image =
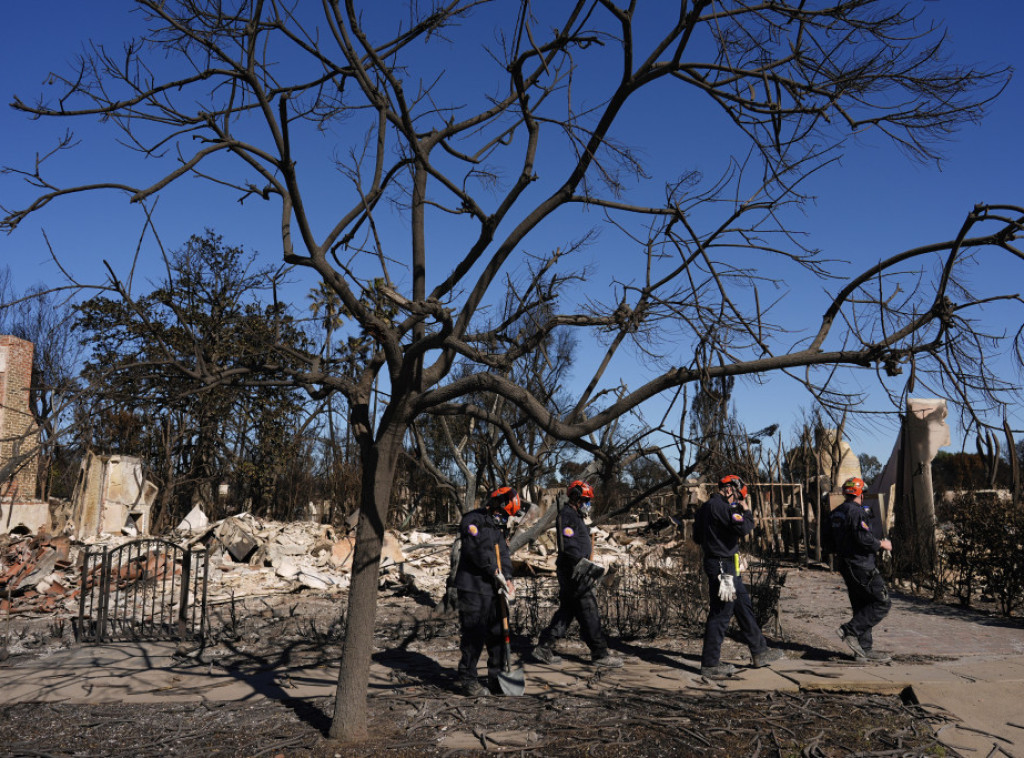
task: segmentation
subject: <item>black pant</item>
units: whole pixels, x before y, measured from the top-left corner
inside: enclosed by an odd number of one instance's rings
[[[503,629],[497,595],[487,595],[460,590],[458,595],[461,635],[460,646],[461,656],[458,668],[459,679],[464,683],[476,679],[478,662],[485,645],[488,653],[488,677],[495,680],[502,669],[504,660]]]
[[[606,656],[609,648],[602,630],[596,597],[592,589],[580,591],[578,584],[572,580],[572,567],[557,566],[559,585],[559,606],[548,625],[540,635],[539,644],[543,646],[549,646],[566,635],[569,626],[575,618],[579,624],[581,637],[590,649],[592,657],[599,658]]]
[[[873,644],[872,628],[886,616],[891,607],[891,601],[883,578],[876,569],[853,565],[841,557],[838,562],[840,572],[845,582],[853,613],[852,619],[842,626],[845,632],[856,636],[862,648],[866,651],[872,650]]]
[[[735,615],[743,639],[750,649],[752,654],[760,654],[767,650],[768,645],[757,623],[749,593],[742,580],[736,573],[735,556],[727,558],[704,558],[703,567],[709,581],[710,607],[705,627],[701,663],[702,667],[713,667],[719,665],[722,644],[731,619]],[[725,602],[719,599],[718,595],[720,583],[718,577],[722,572],[732,575],[737,597],[734,602]]]

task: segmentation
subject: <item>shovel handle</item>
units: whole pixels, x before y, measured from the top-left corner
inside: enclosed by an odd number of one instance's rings
[[[502,620],[502,624],[504,636],[504,670],[506,673],[511,671],[511,657],[510,636],[508,615],[509,615],[507,602],[504,596],[498,591],[498,599]],[[496,542],[495,549],[498,571],[501,574],[501,566],[500,547]]]
[[[500,551],[500,546],[495,542],[495,550],[497,565],[497,570],[499,574],[502,574]],[[507,613],[503,613],[503,619],[505,631],[507,636],[508,632]],[[507,603],[502,602],[503,609],[507,609]],[[504,598],[499,591],[498,594],[501,598],[503,602]]]

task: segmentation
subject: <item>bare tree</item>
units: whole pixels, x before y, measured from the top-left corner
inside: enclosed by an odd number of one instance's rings
[[[73,402],[78,389],[76,375],[82,351],[73,329],[73,313],[65,297],[36,284],[11,306],[9,317],[8,333],[34,344],[30,404],[38,436],[38,446],[26,446],[39,461],[37,493],[44,500],[50,496],[52,474],[68,475],[67,471],[54,471],[54,463],[65,456],[63,436],[72,420]],[[65,482],[60,494],[65,497],[70,494],[69,482]]]
[[[3,266],[0,270],[0,334],[6,334],[11,317],[10,312],[10,304],[15,300],[14,293],[13,276],[9,266]]]
[[[974,297],[961,273],[981,256],[1022,255],[1012,244],[1024,213],[1018,206],[974,208],[956,237],[885,256],[840,287],[814,326],[776,323],[776,307],[764,294],[800,274],[826,276],[825,262],[790,233],[788,206],[801,200],[801,181],[839,155],[851,134],[881,133],[916,158],[935,158],[935,142],[977,117],[1006,81],[1007,72],[945,65],[942,29],[919,29],[914,18],[877,0],[646,3],[609,0],[550,3],[450,0],[410,3],[407,14],[356,0],[326,0],[320,5],[250,0],[136,0],[147,30],[122,51],[91,46],[70,75],[51,75],[63,89],[54,99],[11,104],[33,117],[105,119],[156,171],[146,185],[126,183],[116,171],[64,186],[49,174],[49,164],[75,143],[71,136],[21,172],[37,194],[6,212],[2,227],[12,231],[27,215],[59,199],[106,189],[143,204],[187,175],[211,180],[233,200],[279,207],[283,261],[312,271],[340,298],[367,359],[347,373],[340,357],[293,351],[277,365],[279,381],[345,397],[363,471],[360,515],[332,737],[357,738],[366,733],[366,694],[377,595],[379,554],[396,470],[411,423],[424,413],[475,418],[499,429],[516,456],[532,461],[505,420],[471,398],[500,395],[549,435],[602,455],[588,438],[639,405],[690,383],[775,371],[805,372],[803,380],[816,397],[843,404],[831,366],[862,368],[892,377],[904,370],[965,402],[979,395],[996,402],[1005,388],[985,361],[989,337],[971,320],[992,297]],[[717,180],[705,180],[698,166],[712,146],[679,137],[680,158],[648,158],[624,141],[625,122],[655,101],[687,112],[720,113],[740,145]],[[558,414],[510,376],[557,328],[578,330],[592,372],[566,410]],[[622,266],[590,272],[587,288],[564,286],[597,243]],[[211,383],[245,381],[245,371],[208,362],[181,367]],[[517,294],[515,311],[496,322],[491,316],[509,288]],[[510,327],[531,317],[537,325],[518,343]],[[621,382],[617,360],[628,360],[639,384]],[[998,297],[1019,302],[1015,285]],[[333,180],[312,175],[333,164]],[[394,210],[405,238],[393,238]],[[460,360],[474,369],[454,374]]]
[[[492,419],[501,419],[504,427],[470,417],[429,419],[415,429],[419,462],[452,492],[460,489],[446,469],[452,474],[457,470],[466,484],[463,512],[474,507],[477,485],[484,487],[508,484],[520,489],[538,486],[554,474],[556,461],[565,454],[567,443],[548,434],[516,406],[497,394],[486,392],[465,399],[486,410]],[[545,332],[534,351],[510,367],[506,379],[524,388],[553,415],[562,416],[575,401],[566,389],[570,380],[577,347],[572,330],[568,326]],[[489,350],[502,351],[501,341],[516,343],[534,340],[536,330],[555,314],[549,311],[522,315],[517,292],[507,294]],[[504,442],[503,429],[511,430],[527,458],[515,454]],[[461,361],[452,374],[453,378],[478,371],[479,367],[471,361]],[[532,502],[540,496],[535,488],[527,497]],[[520,323],[513,323],[509,320],[514,313],[520,313]]]

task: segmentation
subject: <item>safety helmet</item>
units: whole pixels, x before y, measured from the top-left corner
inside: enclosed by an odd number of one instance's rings
[[[593,488],[588,484],[580,480],[574,480],[568,487],[566,493],[571,502],[583,500],[591,500],[594,496]]]
[[[844,495],[848,495],[856,497],[863,495],[865,487],[864,481],[858,477],[851,477],[844,482],[842,486],[842,491]]]
[[[512,487],[504,486],[496,489],[490,494],[487,505],[489,510],[503,513],[508,517],[513,517],[521,510],[521,502],[518,494]]]
[[[741,497],[745,499],[748,494],[748,490],[742,479],[738,475],[732,474],[728,474],[721,477],[718,483],[719,488],[723,488],[730,486],[734,488],[740,493]]]

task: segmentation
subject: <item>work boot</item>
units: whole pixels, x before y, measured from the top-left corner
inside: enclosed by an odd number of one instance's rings
[[[595,666],[605,668],[618,668],[623,666],[624,662],[622,658],[616,655],[608,653],[603,653],[603,654],[592,656],[592,664]]]
[[[543,644],[536,645],[532,652],[532,657],[539,662],[551,665],[559,664],[563,662],[562,658],[556,654],[551,646]]]
[[[848,633],[844,627],[839,627],[838,634],[840,638],[849,648],[854,654],[855,658],[867,659],[867,655],[856,636]]]
[[[487,688],[490,694],[495,695],[502,695],[504,694],[499,680],[497,676],[491,676],[489,675],[487,679]]]
[[[882,651],[870,650],[865,650],[865,659],[873,663],[889,663],[892,659],[889,654]]]
[[[759,668],[767,666],[785,657],[782,650],[769,648],[760,653],[752,653],[752,668]]]
[[[469,697],[481,697],[489,694],[488,689],[483,686],[476,678],[471,679],[460,681],[460,689],[463,694]]]
[[[728,663],[721,663],[715,666],[701,666],[701,676],[709,679],[716,680],[727,679],[733,676],[736,672],[736,667]]]

